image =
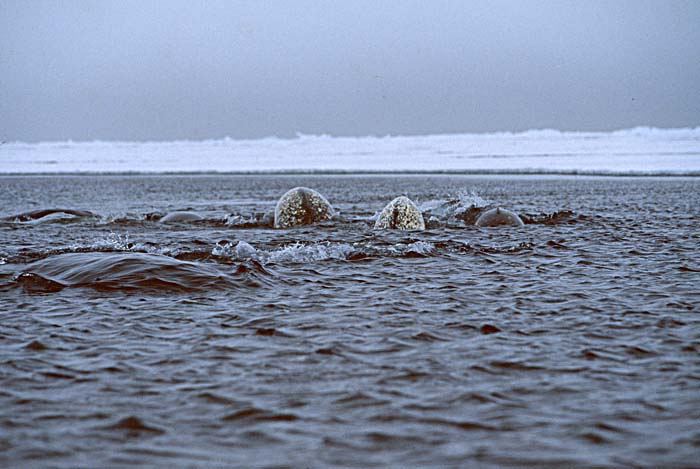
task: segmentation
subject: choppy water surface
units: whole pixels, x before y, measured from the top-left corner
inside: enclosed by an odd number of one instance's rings
[[[382,176],[249,177],[207,176],[57,177],[0,177],[0,466],[238,465],[247,467],[410,466],[482,465],[589,466],[697,465],[700,455],[700,179]],[[318,189],[340,212],[336,219],[317,226],[286,230],[273,230],[270,214],[278,197],[298,184]],[[389,200],[402,193],[412,198],[423,211],[429,228],[422,232],[373,231],[373,218]],[[513,209],[527,222],[524,228],[479,229],[472,225],[481,208],[498,204]],[[172,211],[195,211],[203,219],[165,224],[159,218]]]

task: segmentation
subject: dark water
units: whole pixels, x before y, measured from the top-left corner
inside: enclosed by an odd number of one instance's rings
[[[347,177],[83,177],[0,177],[0,426],[0,465],[76,467],[141,465],[273,467],[540,466],[698,466],[700,460],[700,179],[379,176]],[[272,229],[269,214],[279,196],[296,185],[311,186],[324,194],[340,212],[338,219],[316,226],[282,231]],[[429,229],[423,232],[374,232],[371,219],[394,195],[407,194],[425,211]],[[521,214],[527,223],[523,228],[480,229],[470,225],[479,211],[478,207],[500,204]],[[168,211],[196,211],[204,219],[167,225],[157,222]]]

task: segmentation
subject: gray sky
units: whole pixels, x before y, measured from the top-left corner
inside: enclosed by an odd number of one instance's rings
[[[700,1],[435,1],[192,1],[55,1],[1,0],[0,5],[0,140],[152,140],[292,136],[297,132],[313,134],[364,135],[448,133],[553,128],[568,130],[603,130],[638,126],[679,127],[700,125]]]

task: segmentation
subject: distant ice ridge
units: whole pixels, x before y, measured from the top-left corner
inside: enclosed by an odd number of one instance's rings
[[[157,142],[80,142],[0,143],[0,173],[166,173],[231,172],[235,173],[334,172],[444,172],[500,173],[609,174],[659,174],[700,175],[700,128],[668,129],[638,127],[610,132],[567,132],[545,129],[517,133],[459,134],[415,136],[351,137],[316,136],[299,134],[296,138],[284,139],[274,137],[256,140],[237,140],[226,138],[219,140]]]

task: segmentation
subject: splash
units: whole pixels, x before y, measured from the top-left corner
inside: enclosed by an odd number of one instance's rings
[[[432,243],[424,241],[417,241],[409,243],[399,243],[386,246],[359,242],[350,244],[346,243],[327,242],[314,244],[295,243],[273,250],[268,251],[255,248],[245,241],[239,241],[235,245],[227,242],[218,244],[212,248],[211,252],[214,256],[237,261],[255,261],[264,265],[269,264],[289,264],[300,263],[304,264],[321,262],[331,260],[354,260],[366,258],[426,257],[434,255],[437,251],[436,246]]]
[[[239,228],[243,229],[258,228],[272,228],[274,223],[274,212],[266,212],[264,213],[255,213],[248,216],[244,216],[236,214],[229,214],[224,220],[225,225],[231,228]]]
[[[133,243],[130,242],[130,236],[128,231],[123,234],[112,232],[105,236],[106,237],[98,242],[93,246],[97,248],[102,247],[114,248],[112,249],[123,251],[128,251],[133,249],[134,247]]]
[[[234,245],[228,242],[220,242],[212,248],[212,255],[219,257],[237,260],[259,260],[258,251],[250,244],[241,240],[236,244]]]
[[[261,257],[267,263],[304,263],[317,262],[334,259],[343,260],[355,252],[356,248],[351,245],[343,243],[336,243],[326,242],[328,243],[305,245],[307,244],[297,243],[268,253],[264,253]]]
[[[440,199],[427,201],[421,204],[420,208],[423,213],[428,228],[433,228],[439,226],[443,223],[462,223],[473,224],[476,219],[483,210],[493,203],[489,200],[485,199],[478,195],[474,190],[459,192],[456,196],[446,200]]]
[[[380,248],[376,248],[369,251],[370,252],[374,251],[373,254],[377,256],[386,257],[427,257],[433,254],[436,248],[433,243],[422,241],[418,241],[408,244],[396,244],[391,246]]]

